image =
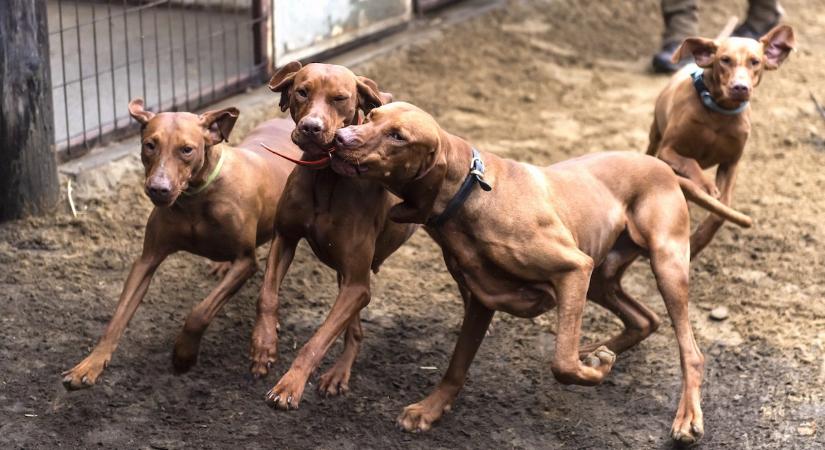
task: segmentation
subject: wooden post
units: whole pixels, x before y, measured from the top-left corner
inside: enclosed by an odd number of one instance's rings
[[[271,29],[270,25],[272,18],[271,1],[267,0],[252,0],[251,9],[253,18],[259,18],[260,20],[253,24],[253,52],[255,66],[264,64],[260,78],[265,84],[274,73],[274,68],[269,56],[271,39]]]
[[[54,135],[53,110],[50,74],[46,0],[0,0],[0,221],[20,218],[30,214],[41,214],[53,210],[59,198],[59,186],[53,141]]]

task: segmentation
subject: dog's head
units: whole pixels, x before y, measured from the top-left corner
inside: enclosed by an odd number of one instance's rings
[[[442,145],[446,140],[445,135],[436,122],[429,114],[411,104],[403,102],[394,102],[371,111],[364,124],[346,127],[338,130],[335,137],[336,150],[332,156],[331,167],[338,173],[348,176],[361,176],[378,181],[394,192],[403,192],[409,183],[424,178],[440,163],[444,165],[444,157],[441,153]]]
[[[316,155],[326,154],[331,149],[336,130],[357,122],[359,108],[365,114],[369,113],[372,109],[392,101],[392,95],[380,92],[376,83],[368,78],[356,75],[346,67],[327,64],[310,64],[303,66],[298,62],[291,62],[276,72],[268,84],[270,89],[281,94],[280,107],[283,112],[288,109],[297,126],[292,133],[292,140],[304,151]]]
[[[692,37],[685,40],[674,54],[672,60],[677,62],[688,56],[692,56],[699,67],[711,69],[711,79],[706,82],[719,103],[733,105],[749,100],[754,87],[759,84],[764,70],[777,70],[796,45],[793,29],[787,25],[777,25],[757,41],[747,38],[731,37],[718,42],[709,39]]]
[[[171,206],[182,192],[188,188],[191,180],[201,176],[206,164],[207,148],[227,140],[239,114],[239,109],[232,107],[211,111],[198,115],[186,112],[174,112],[156,113],[146,110],[142,99],[137,98],[128,103],[131,116],[141,124],[141,157],[145,170],[144,192],[156,206],[165,207]]]

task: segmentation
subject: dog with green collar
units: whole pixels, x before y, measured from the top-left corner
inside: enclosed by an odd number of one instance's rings
[[[272,240],[276,212],[285,184],[294,164],[261,148],[261,142],[297,157],[301,153],[291,141],[292,121],[276,119],[265,122],[250,132],[246,139],[234,147],[226,143],[240,112],[233,107],[197,114],[186,112],[153,112],[146,109],[141,98],[129,103],[130,114],[141,125],[140,152],[145,171],[144,191],[154,205],[146,224],[142,254],[135,261],[128,275],[113,316],[96,346],[84,360],[63,374],[63,386],[70,391],[95,385],[108,364],[129,321],[145,295],[156,269],[172,253],[184,251],[228,264],[228,269],[219,284],[189,314],[175,342],[172,361],[175,372],[186,372],[196,363],[201,338],[210,322],[226,302],[257,270],[255,247]]]

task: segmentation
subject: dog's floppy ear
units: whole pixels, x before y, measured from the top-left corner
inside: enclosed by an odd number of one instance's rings
[[[203,127],[207,130],[209,139],[207,145],[214,145],[219,143],[228,139],[239,115],[239,110],[234,107],[229,107],[224,109],[209,111],[200,115],[200,120]]]
[[[693,56],[696,64],[700,67],[705,68],[710,67],[713,61],[715,52],[717,51],[717,44],[712,40],[704,38],[692,37],[684,40],[674,53],[671,60],[674,64],[689,56]]]
[[[155,113],[148,111],[144,109],[144,100],[141,98],[136,98],[131,100],[128,106],[129,112],[132,117],[144,126],[155,116]]]
[[[302,67],[301,63],[297,61],[292,61],[277,71],[269,81],[268,86],[273,92],[281,92],[281,97],[279,103],[280,111],[286,111],[289,107],[289,101],[290,91],[296,74]]]
[[[441,147],[441,139],[439,135],[436,146],[432,149],[419,169],[413,180],[420,180],[429,174],[436,166],[441,165],[446,166],[446,160],[443,154],[443,150]]]
[[[796,44],[795,36],[792,28],[787,25],[778,25],[761,37],[760,41],[763,45],[765,60],[765,68],[768,70],[776,70],[782,64],[789,54],[795,48]]]
[[[365,114],[370,112],[373,109],[381,106],[392,101],[392,95],[388,93],[380,92],[377,83],[370,79],[362,76],[357,76],[356,81],[358,94],[359,106],[364,112]]]

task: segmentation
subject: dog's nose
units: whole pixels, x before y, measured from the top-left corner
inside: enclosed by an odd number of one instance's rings
[[[157,178],[152,180],[151,180],[147,188],[149,194],[153,197],[166,197],[170,195],[171,191],[171,184],[169,180],[165,178]]]
[[[739,96],[742,96],[748,94],[750,89],[746,84],[737,83],[732,86],[731,89],[732,94]]]
[[[334,141],[336,146],[340,148],[344,148],[352,144],[351,132],[350,134],[345,128],[343,128],[336,131]]]
[[[299,128],[302,133],[308,136],[317,136],[324,131],[324,127],[323,123],[320,119],[312,117],[306,117],[300,121]]]
[[[339,146],[344,146],[346,142],[339,129],[339,131],[336,131],[335,137],[334,140],[336,145]]]

